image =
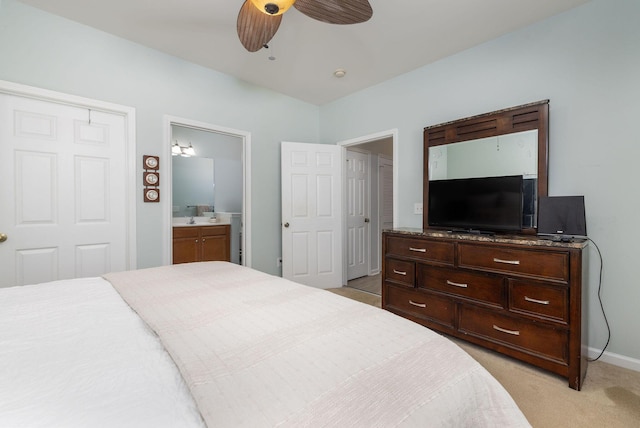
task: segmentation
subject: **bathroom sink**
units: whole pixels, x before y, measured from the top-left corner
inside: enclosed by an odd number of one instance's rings
[[[193,217],[193,223],[191,223],[191,217],[172,217],[172,225],[180,227],[197,226],[217,224],[227,224],[230,222],[226,221],[226,222],[221,219],[216,219],[213,222],[211,217]]]

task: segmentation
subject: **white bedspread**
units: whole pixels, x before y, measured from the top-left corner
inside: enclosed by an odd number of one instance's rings
[[[107,281],[101,278],[91,278],[0,289],[0,428],[48,427],[82,428],[99,427],[203,427],[204,423],[186,386],[173,362],[153,333],[127,305]]]
[[[489,373],[452,342],[421,326],[382,310],[320,290],[303,286],[253,270],[224,262],[209,262],[148,269],[132,272],[111,274],[107,277],[129,303],[157,333],[181,371],[209,427],[386,427],[407,426],[450,427],[518,427],[530,426],[509,395]]]

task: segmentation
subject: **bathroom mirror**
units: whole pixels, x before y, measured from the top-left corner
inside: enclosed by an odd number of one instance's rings
[[[429,195],[429,181],[445,179],[522,175],[525,183],[525,208],[523,212],[523,233],[535,233],[537,218],[537,197],[547,195],[548,145],[548,100],[510,108],[424,128],[424,162],[423,195],[424,206],[423,227],[428,228],[428,214],[427,203]]]
[[[194,156],[195,157],[172,156],[172,217],[179,217],[204,216],[213,211],[215,206],[215,186],[214,159]]]

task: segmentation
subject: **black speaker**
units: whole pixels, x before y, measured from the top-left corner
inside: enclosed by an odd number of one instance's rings
[[[584,196],[547,196],[539,198],[538,215],[538,234],[577,237],[587,237],[585,214]]]

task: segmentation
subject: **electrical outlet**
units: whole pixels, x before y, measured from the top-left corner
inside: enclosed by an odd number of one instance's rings
[[[282,265],[282,258],[280,257],[278,257],[276,261],[276,265],[277,267],[281,267]]]
[[[414,203],[414,214],[423,214],[423,204],[421,203]]]

